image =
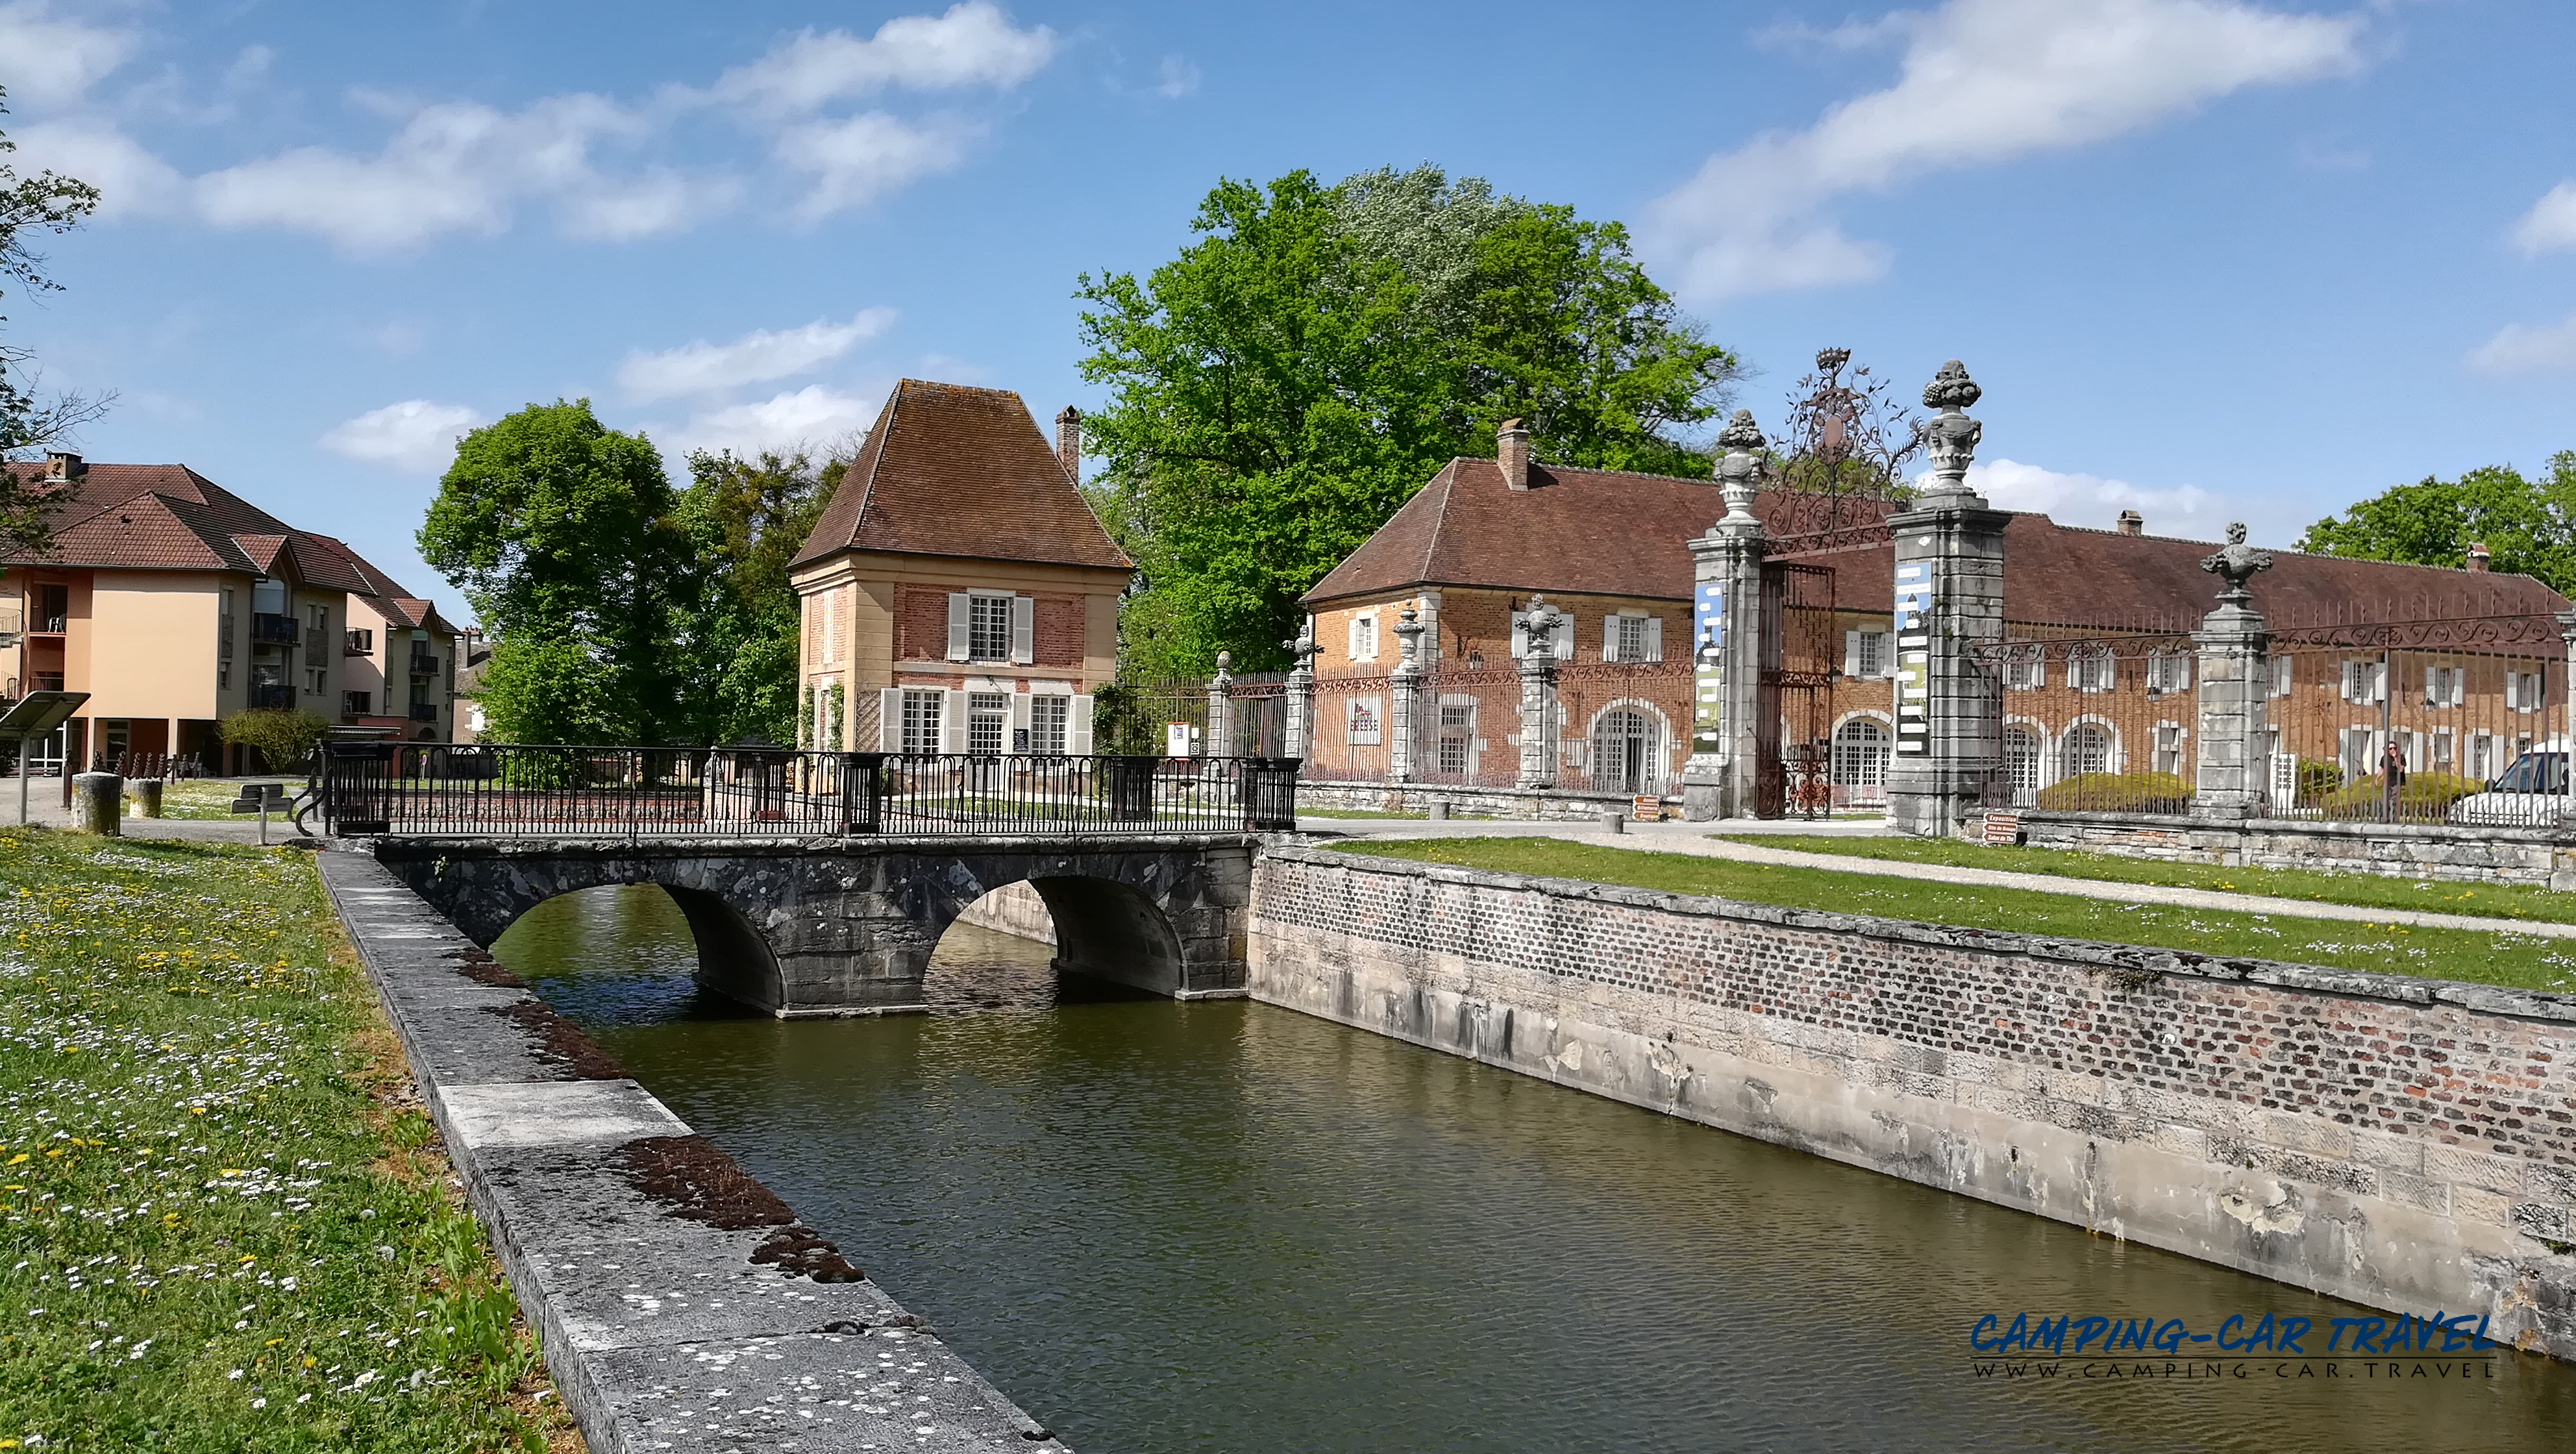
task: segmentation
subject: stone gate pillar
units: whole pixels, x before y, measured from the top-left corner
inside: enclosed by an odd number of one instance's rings
[[[2269,684],[2266,620],[2251,608],[2246,582],[2254,573],[2272,567],[2272,556],[2245,545],[2246,527],[2240,523],[2229,526],[2227,547],[2203,559],[2202,569],[2221,575],[2226,587],[2196,633],[2195,689],[2197,704],[2196,782],[2190,811],[2194,817],[2235,822],[2269,813],[2269,769],[2266,713]]]
[[[1980,811],[2001,768],[2001,694],[1996,670],[1975,656],[1978,644],[2000,642],[2003,635],[2003,531],[2009,517],[1969,490],[1964,478],[1981,436],[1981,423],[1962,412],[1982,395],[1959,360],[1946,362],[1922,395],[1926,406],[1941,411],[1924,426],[1934,481],[1911,509],[1886,520],[1894,541],[1897,739],[1890,771],[1889,822],[1903,831],[1929,835],[1957,834]]]
[[[1516,787],[1522,790],[1553,789],[1557,784],[1558,743],[1556,725],[1557,659],[1553,634],[1561,626],[1570,624],[1564,615],[1545,603],[1542,595],[1533,595],[1523,618],[1527,646],[1518,666],[1521,690],[1518,718],[1519,760]]]
[[[1763,655],[1761,570],[1768,543],[1763,525],[1751,512],[1766,442],[1748,410],[1738,410],[1717,440],[1723,452],[1714,469],[1726,505],[1723,516],[1704,535],[1688,542],[1694,559],[1693,635],[1694,697],[1692,753],[1684,768],[1684,817],[1691,822],[1751,814],[1754,805],[1760,671]]]
[[[1282,755],[1287,758],[1303,760],[1309,756],[1314,725],[1315,678],[1310,661],[1321,649],[1314,639],[1311,616],[1302,625],[1298,636],[1282,643],[1290,656],[1292,665],[1286,680]]]
[[[1217,654],[1215,675],[1210,679],[1206,694],[1207,724],[1203,735],[1204,755],[1211,760],[1232,756],[1231,652],[1222,650]]]
[[[1414,779],[1416,738],[1421,669],[1418,659],[1419,639],[1424,630],[1414,606],[1406,606],[1393,628],[1401,646],[1401,659],[1390,674],[1388,720],[1386,724],[1388,759],[1387,780],[1392,783],[1406,783]]]

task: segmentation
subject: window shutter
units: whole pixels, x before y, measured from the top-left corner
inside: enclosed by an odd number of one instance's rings
[[[2447,705],[2447,692],[2441,669],[2429,666],[2424,669],[2424,704],[2430,706]]]
[[[892,753],[901,751],[902,703],[902,691],[896,688],[880,689],[879,723],[876,751]]]
[[[967,750],[968,718],[968,694],[962,690],[950,689],[943,692],[940,739],[940,750],[943,754],[960,755]]]
[[[1601,660],[1606,663],[1615,663],[1619,661],[1619,634],[1621,617],[1614,612],[1603,616],[1602,645]]]
[[[1025,595],[1018,595],[1013,598],[1011,609],[1010,661],[1014,664],[1032,664],[1034,659],[1034,599]]]
[[[1663,619],[1659,616],[1647,617],[1646,630],[1646,662],[1659,664],[1663,659]]]
[[[2464,706],[2465,696],[2465,667],[2459,667],[2452,670],[2450,677],[2450,706]]]
[[[952,592],[947,595],[947,629],[946,660],[963,663],[969,659],[971,594],[962,592]]]
[[[1089,695],[1077,695],[1071,698],[1067,726],[1067,750],[1070,755],[1089,756],[1094,752],[1093,740],[1094,698]]]
[[[1860,674],[1860,639],[1862,632],[1847,630],[1844,634],[1845,646],[1843,673],[1847,679],[1857,679]]]
[[[2347,660],[2342,663],[2342,698],[2348,702],[2357,700],[2357,684],[2359,663]]]
[[[1528,633],[1526,621],[1516,616],[1512,622],[1510,654],[1514,659],[1525,658],[1528,654]]]
[[[1555,634],[1552,645],[1552,653],[1558,660],[1572,660],[1576,655],[1576,640],[1575,617],[1570,610],[1563,613],[1562,628]]]

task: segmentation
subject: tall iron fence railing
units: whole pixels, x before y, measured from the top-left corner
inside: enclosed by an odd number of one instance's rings
[[[313,793],[328,831],[336,835],[641,836],[645,835],[798,836],[1215,832],[1293,828],[1297,762],[1288,759],[1021,755],[984,756],[814,752],[785,749],[628,748],[502,744],[328,744]]]
[[[2265,804],[2274,817],[2498,827],[2551,827],[2576,809],[2569,780],[2567,667],[2564,644],[2552,639],[2450,640],[2439,632],[2382,632],[2276,644],[2266,662]]]
[[[1998,679],[2002,709],[2000,795],[2014,807],[2095,812],[2181,813],[2189,810],[2197,776],[2197,648],[2186,633],[2017,639],[1984,649],[1985,665]]]

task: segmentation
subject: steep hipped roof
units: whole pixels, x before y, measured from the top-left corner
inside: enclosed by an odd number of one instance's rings
[[[1302,598],[1310,608],[1345,599],[1387,597],[1423,587],[1457,587],[1689,600],[1694,573],[1686,540],[1704,532],[1724,509],[1714,481],[1531,465],[1529,491],[1508,491],[1495,460],[1457,459]],[[2013,514],[2005,527],[2005,614],[2015,624],[2188,629],[2214,603],[2219,583],[2199,567],[2213,543],[2063,526],[2039,514]],[[2273,551],[2276,566],[2254,578],[2255,605],[2278,626],[2459,616],[2536,615],[2566,609],[2569,602],[2531,577]],[[1893,548],[1881,543],[1779,556],[1836,569],[1836,602],[1846,609],[1884,609],[1893,599]],[[1790,512],[1779,496],[1765,493],[1752,506],[1773,528]]]
[[[1019,396],[1013,392],[905,379],[888,399],[862,448],[793,564],[800,567],[848,549],[1127,569],[1133,566],[1105,532]]]
[[[1702,533],[1725,511],[1720,491],[1712,480],[1531,464],[1527,491],[1509,490],[1494,460],[1456,458],[1363,544],[1302,597],[1309,606],[1340,598],[1383,595],[1416,586],[1459,586],[1682,599],[1690,596],[1693,565],[1685,540]],[[1755,501],[1757,517],[1770,510],[1769,496]]]

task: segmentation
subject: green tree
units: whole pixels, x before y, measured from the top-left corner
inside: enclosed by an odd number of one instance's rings
[[[659,456],[645,437],[611,431],[598,421],[586,400],[530,406],[464,437],[418,537],[423,558],[463,593],[495,640],[482,697],[491,739],[502,741],[636,743],[686,736],[691,725],[683,696],[685,665],[673,651],[677,609],[693,595],[696,569]]]
[[[2487,545],[2494,570],[2532,575],[2563,594],[2576,592],[2576,451],[2562,451],[2549,459],[2547,476],[2534,482],[2509,465],[2470,470],[2454,481],[2430,477],[2412,485],[2399,485],[2309,527],[2298,544],[2301,551],[2346,557],[2460,567],[2472,542]]]
[[[219,734],[227,744],[247,746],[259,753],[269,772],[289,772],[300,766],[327,734],[330,719],[304,709],[252,709],[234,713],[218,722]]]
[[[789,580],[788,567],[847,468],[847,459],[831,459],[817,469],[805,452],[763,452],[751,460],[697,452],[690,456],[692,484],[680,497],[675,517],[699,566],[694,594],[681,616],[682,659],[689,664],[688,702],[694,736],[725,743],[755,734],[779,743],[797,742],[800,604]]]
[[[1218,649],[1232,649],[1243,667],[1275,665],[1297,618],[1296,598],[1373,532],[1452,456],[1490,455],[1497,423],[1522,418],[1541,459],[1599,467],[1696,472],[1707,465],[1678,432],[1711,416],[1737,367],[1732,355],[1703,339],[1629,256],[1625,230],[1424,169],[1368,172],[1329,187],[1301,171],[1262,186],[1227,179],[1205,197],[1191,227],[1201,238],[1141,281],[1128,273],[1080,279],[1085,377],[1113,388],[1110,405],[1086,421],[1088,440],[1102,465],[1091,492],[1105,522],[1139,564],[1141,581],[1123,613],[1130,670],[1142,675],[1206,670]]]
[[[42,553],[47,545],[47,524],[36,479],[10,465],[67,440],[79,426],[102,415],[110,400],[71,394],[41,396],[32,389],[33,359],[26,350],[0,342],[0,557]],[[96,210],[100,194],[92,185],[48,171],[26,178],[0,160],[0,283],[14,283],[23,295],[56,290],[60,287],[42,273],[44,258],[29,246],[35,234],[67,232]],[[16,148],[4,135],[0,135],[0,158]]]

